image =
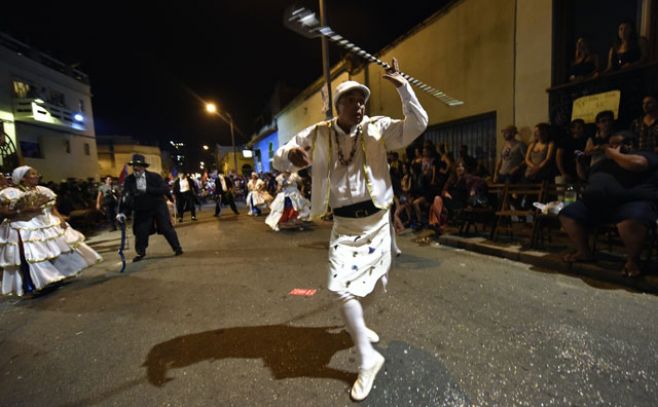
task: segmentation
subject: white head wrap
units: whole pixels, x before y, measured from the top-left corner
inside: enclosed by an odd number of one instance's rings
[[[12,181],[15,185],[19,185],[21,180],[22,180],[27,173],[32,169],[32,167],[25,165],[26,166],[21,166],[14,169],[12,173]]]

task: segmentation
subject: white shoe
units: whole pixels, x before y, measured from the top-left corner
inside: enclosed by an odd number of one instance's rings
[[[357,380],[355,382],[351,390],[351,397],[356,401],[364,400],[369,394],[372,388],[376,376],[383,366],[385,362],[385,358],[379,353],[375,351],[376,361],[372,367],[367,369],[360,368]]]
[[[369,342],[373,343],[377,343],[381,340],[380,339],[377,333],[374,331],[366,327],[366,332]]]

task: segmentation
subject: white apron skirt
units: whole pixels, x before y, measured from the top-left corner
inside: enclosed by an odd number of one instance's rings
[[[375,214],[362,218],[349,218],[334,216],[329,249],[329,268],[328,289],[335,292],[348,292],[356,296],[364,297],[373,291],[378,280],[390,270],[392,258],[391,253],[391,231],[389,210],[381,210]]]

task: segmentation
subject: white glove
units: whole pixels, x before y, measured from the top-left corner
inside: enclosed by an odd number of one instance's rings
[[[126,217],[126,215],[122,213],[119,213],[116,217],[115,219],[120,223],[125,223]]]

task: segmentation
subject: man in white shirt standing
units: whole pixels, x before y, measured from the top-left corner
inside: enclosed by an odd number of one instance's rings
[[[392,67],[382,76],[396,87],[401,97],[404,121],[383,116],[365,117],[365,106],[371,92],[366,86],[354,81],[347,81],[338,85],[335,92],[336,119],[320,122],[302,131],[278,150],[273,159],[273,166],[281,171],[296,171],[312,165],[312,200],[311,217],[317,219],[326,214],[330,204],[334,215],[329,251],[329,290],[333,291],[341,302],[341,310],[348,330],[356,346],[360,363],[358,377],[351,390],[352,399],[363,400],[368,396],[375,378],[386,360],[370,344],[379,340],[378,334],[366,327],[361,300],[375,291],[377,284],[382,290],[385,286],[392,259],[392,233],[389,210],[393,202],[393,192],[387,162],[387,151],[403,149],[427,128],[428,117],[407,81],[399,72],[397,60],[393,59]]]
[[[178,177],[174,183],[173,190],[176,202],[178,222],[182,222],[185,209],[188,208],[191,213],[192,221],[196,221],[196,198],[197,186],[193,179],[184,173],[180,173]]]

